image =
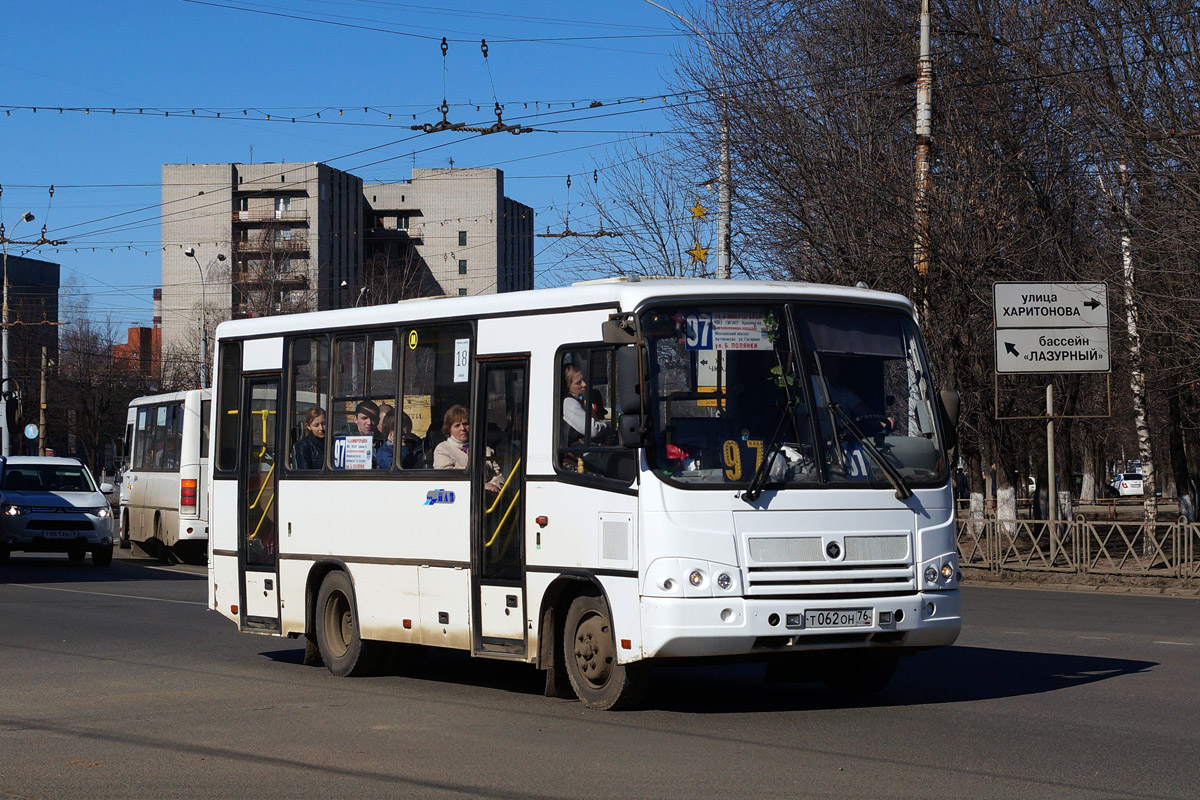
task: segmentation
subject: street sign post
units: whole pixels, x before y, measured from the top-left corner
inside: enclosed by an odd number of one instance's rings
[[[996,371],[1001,374],[1027,373],[1110,372],[1110,354],[1107,328],[1057,328],[1053,329],[1019,329],[997,330],[995,336]]]
[[[995,388],[996,415],[999,419],[999,374],[1111,373],[1109,342],[1107,288],[1105,283],[998,282],[993,285],[995,354],[996,361]],[[1054,443],[1054,382],[1048,378],[1046,385],[1046,405],[1050,535],[1051,559],[1056,558],[1058,549],[1057,508],[1060,499],[1056,490]]]
[[[1081,372],[1106,373],[1111,371],[1108,328],[1107,288],[1105,283],[1065,283],[1045,282],[1033,283],[999,282],[994,285],[995,341],[996,371],[1001,374]]]
[[[1074,328],[1089,327],[1108,327],[1107,287],[1105,283],[1031,283],[999,282],[994,284],[995,325],[996,329],[1060,327]]]

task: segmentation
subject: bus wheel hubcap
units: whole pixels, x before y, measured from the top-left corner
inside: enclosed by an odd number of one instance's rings
[[[574,653],[578,672],[594,687],[601,687],[606,684],[611,673],[614,660],[614,653],[608,625],[604,619],[594,614],[581,621],[576,631]]]

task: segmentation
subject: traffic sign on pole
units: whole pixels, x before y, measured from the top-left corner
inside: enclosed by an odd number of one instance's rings
[[[1111,371],[1108,321],[1107,288],[1106,283],[998,282],[993,285],[996,372],[1002,374],[1039,373],[1106,373]]]
[[[1018,329],[995,330],[996,371],[1001,374],[1022,373],[1110,372],[1110,359],[1108,328],[1088,328]]]
[[[1035,283],[999,282],[994,284],[995,327],[999,329],[1012,328],[1061,328],[1108,327],[1107,287],[1105,283]]]

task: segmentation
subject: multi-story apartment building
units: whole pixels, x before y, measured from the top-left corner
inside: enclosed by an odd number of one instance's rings
[[[320,163],[234,164],[167,164],[162,168],[162,342],[167,352],[198,352],[201,317],[210,332],[221,319],[378,303],[417,295],[491,293],[533,288],[533,210],[504,196],[503,173],[496,169],[415,169],[411,182],[363,185],[361,178]]]
[[[465,169],[414,169],[410,182],[364,185],[363,189],[370,219],[367,225],[370,258],[402,259],[412,286],[422,288],[421,294],[471,295],[533,289],[533,209],[504,196],[504,172],[493,168]],[[407,243],[407,247],[388,243]]]
[[[162,232],[163,246],[162,287],[163,347],[168,351],[198,349],[201,317],[210,329],[222,319],[340,307],[347,303],[344,288],[359,280],[363,257],[363,199],[361,178],[319,163],[237,164],[167,164],[162,169]]]

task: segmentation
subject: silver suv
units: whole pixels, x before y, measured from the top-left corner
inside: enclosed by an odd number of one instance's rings
[[[14,457],[0,458],[0,562],[7,561],[11,552],[65,552],[72,562],[81,562],[90,550],[95,567],[110,566],[113,556],[113,518],[107,495],[115,492],[115,486],[105,483],[98,487],[88,469],[78,459],[54,457]]]

